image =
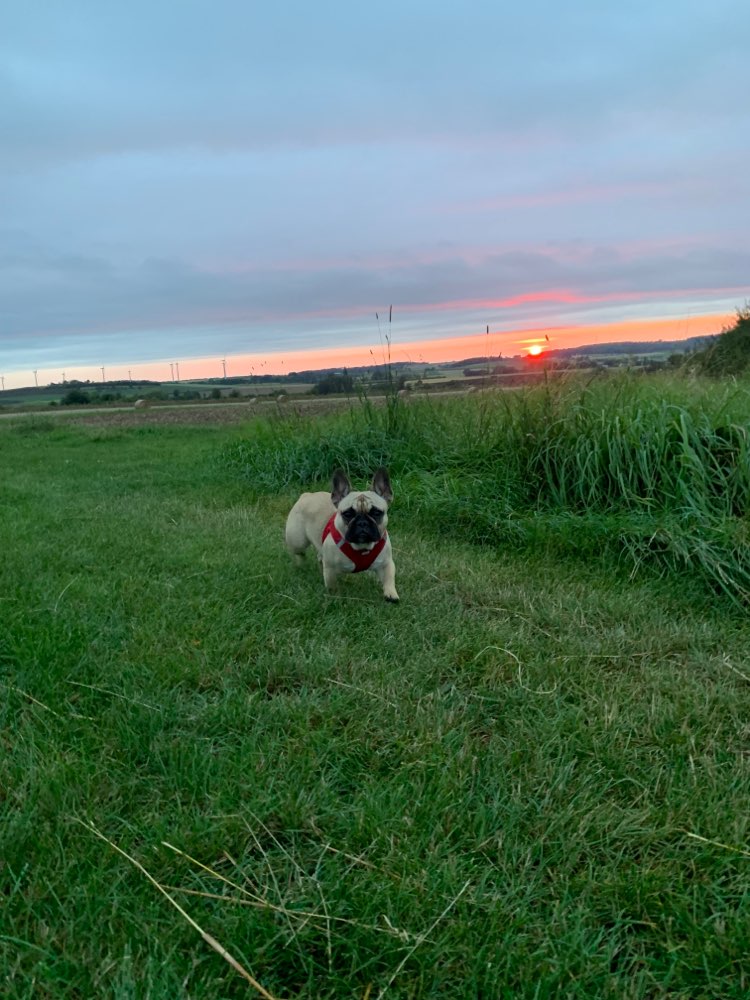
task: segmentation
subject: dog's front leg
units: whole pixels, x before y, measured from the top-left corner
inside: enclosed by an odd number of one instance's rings
[[[376,573],[383,588],[383,595],[387,601],[395,603],[399,602],[399,597],[395,587],[395,566],[394,561],[390,560],[382,566],[376,568]]]
[[[323,568],[324,584],[328,591],[332,591],[335,590],[337,581],[339,574],[335,568],[323,561]]]

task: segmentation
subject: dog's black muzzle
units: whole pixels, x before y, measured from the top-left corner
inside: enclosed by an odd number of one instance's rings
[[[359,514],[348,525],[346,533],[346,541],[353,544],[372,544],[378,542],[381,536],[379,528],[372,518],[363,514]]]

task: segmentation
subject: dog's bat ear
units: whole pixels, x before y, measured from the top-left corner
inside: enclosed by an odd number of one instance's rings
[[[336,507],[343,498],[351,492],[352,488],[348,478],[341,468],[334,470],[331,497],[333,503]]]
[[[380,496],[389,504],[392,502],[393,494],[388,472],[384,467],[380,467],[376,471],[373,477],[372,484],[372,491]]]

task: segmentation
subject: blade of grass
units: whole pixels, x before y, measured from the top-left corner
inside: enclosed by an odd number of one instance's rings
[[[211,948],[227,961],[234,970],[250,983],[259,994],[266,1000],[276,1000],[216,939],[202,928],[146,869],[143,865],[98,830],[93,823],[86,822],[77,817],[72,818],[108,845],[138,869],[170,903]]]

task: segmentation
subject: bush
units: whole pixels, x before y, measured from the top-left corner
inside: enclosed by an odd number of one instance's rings
[[[346,372],[341,374],[333,373],[323,376],[312,388],[312,393],[319,395],[326,395],[334,393],[352,393],[354,386],[354,382],[352,376]]]
[[[84,390],[77,388],[69,389],[60,401],[61,405],[85,405],[91,403],[91,397],[89,393]]]
[[[726,329],[704,350],[694,355],[692,367],[702,373],[715,377],[740,375],[747,371],[750,366],[750,305],[746,305],[744,309],[738,310],[736,323],[730,328]]]

